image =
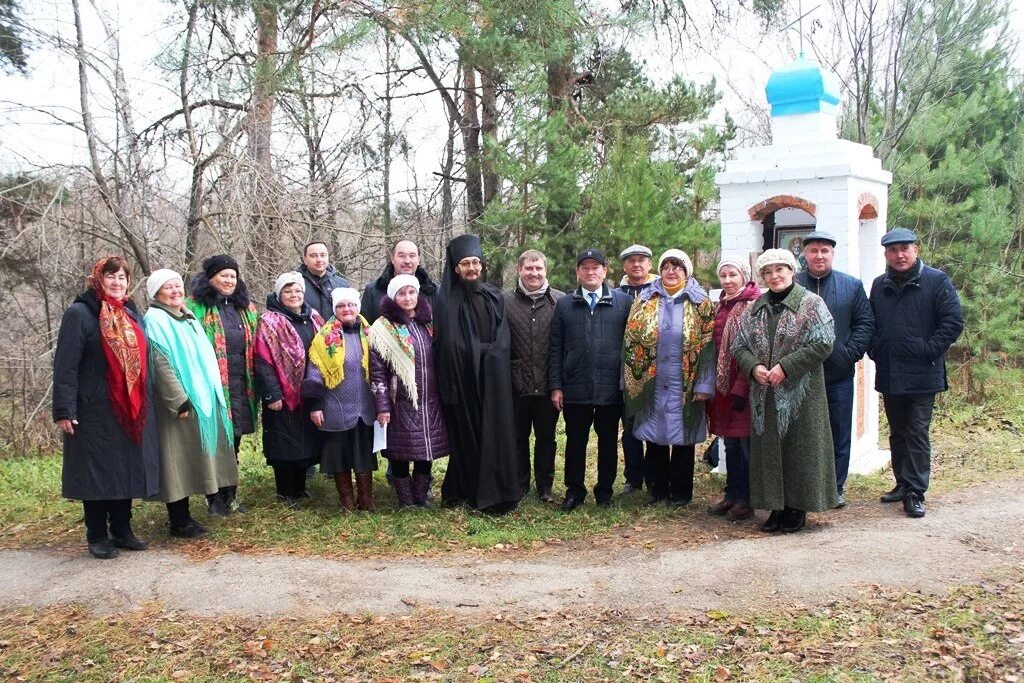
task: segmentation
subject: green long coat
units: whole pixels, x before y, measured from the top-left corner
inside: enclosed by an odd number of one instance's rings
[[[168,359],[152,344],[149,348],[151,373],[154,389],[153,394],[160,448],[160,492],[156,499],[165,502],[175,502],[191,495],[216,493],[220,487],[238,485],[238,472],[233,445],[228,443],[224,424],[219,424],[217,449],[213,458],[204,454],[201,444],[198,420],[195,410],[191,410],[189,416],[183,419],[178,417],[180,408],[189,400]],[[190,311],[183,313],[172,309],[159,302],[151,304],[165,311],[177,322],[183,323],[187,318],[194,317]],[[198,340],[202,343],[209,343],[204,337]]]
[[[772,307],[766,292],[749,307],[741,321],[747,335],[738,335],[733,351],[740,371],[749,376],[758,364],[770,369],[778,363],[786,373],[785,385],[792,386],[806,375],[809,381],[804,395],[784,437],[779,434],[775,389],[767,388],[763,432],[751,428],[750,477],[752,507],[765,510],[782,510],[785,506],[804,511],[821,511],[833,508],[837,502],[836,478],[833,446],[824,381],[823,362],[831,353],[832,341],[807,338],[798,340],[796,348],[779,358],[776,335],[784,307],[795,313],[802,307],[813,310],[831,326],[831,318],[822,300],[799,285],[795,285],[779,307]],[[767,344],[746,343],[752,334],[768,334]],[[759,357],[755,347],[769,348],[768,357]],[[753,324],[760,315],[764,324]],[[803,302],[806,296],[819,301]]]

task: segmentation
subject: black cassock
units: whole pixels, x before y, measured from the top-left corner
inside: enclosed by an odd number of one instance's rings
[[[487,283],[469,284],[455,277],[448,287],[442,285],[435,318],[434,348],[451,449],[451,456],[441,491],[445,505],[465,504],[478,510],[500,513],[512,510],[520,499],[517,457],[515,447],[510,358],[511,336],[500,291]]]

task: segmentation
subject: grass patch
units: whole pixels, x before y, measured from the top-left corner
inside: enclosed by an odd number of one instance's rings
[[[1024,569],[1016,567],[979,585],[962,586],[941,597],[876,590],[858,599],[812,609],[779,607],[750,614],[731,615],[720,613],[650,619],[612,611],[545,613],[517,616],[466,617],[427,611],[397,617],[335,616],[307,619],[201,618],[166,612],[154,603],[130,613],[96,616],[77,606],[0,611],[0,674],[10,680],[75,681],[140,680],[154,681],[317,680],[567,681],[572,680],[727,681],[816,681],[939,680],[1012,681],[1024,668]]]
[[[431,554],[453,550],[534,550],[583,539],[599,544],[602,538],[649,547],[698,543],[709,539],[757,534],[752,524],[730,525],[707,519],[704,505],[719,496],[725,481],[698,463],[693,504],[680,511],[646,507],[643,494],[622,500],[608,510],[594,507],[592,497],[584,508],[565,516],[553,506],[539,502],[531,493],[515,513],[498,518],[463,509],[397,510],[394,496],[384,479],[384,460],[374,482],[378,513],[340,515],[333,482],[318,476],[309,484],[313,498],[301,510],[287,510],[275,501],[273,476],[259,452],[257,435],[244,439],[240,472],[240,497],[252,511],[223,520],[208,519],[202,497],[193,497],[194,514],[214,531],[208,541],[179,544],[167,538],[165,508],[159,503],[136,503],[134,523],[139,534],[159,546],[177,545],[194,553],[268,551],[336,556],[363,555]],[[1024,372],[1008,372],[1003,382],[990,388],[990,402],[983,406],[969,404],[955,391],[940,396],[933,424],[933,493],[989,481],[1021,476],[1024,471],[1024,446],[1020,437],[1024,426],[1024,393],[1018,391]],[[60,455],[38,457],[0,457],[0,547],[83,545],[81,504],[60,498]],[[847,501],[875,503],[880,492],[891,488],[891,473],[887,471],[868,476],[851,476],[847,488]],[[448,461],[435,462],[435,500]],[[594,443],[592,438],[588,482],[596,481]],[[561,492],[561,456],[556,474],[556,496]],[[883,448],[887,438],[883,414]]]

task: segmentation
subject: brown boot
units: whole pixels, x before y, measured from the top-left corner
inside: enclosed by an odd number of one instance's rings
[[[342,511],[347,512],[353,511],[355,507],[352,478],[352,474],[351,470],[346,470],[340,473],[335,474],[334,478],[338,492]]]
[[[373,477],[372,473],[367,473],[363,474],[357,473],[356,476],[357,498],[357,506],[359,510],[373,512],[375,509],[373,498]]]

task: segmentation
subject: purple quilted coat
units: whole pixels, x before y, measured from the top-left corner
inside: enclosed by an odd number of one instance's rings
[[[432,338],[427,329],[432,313],[426,298],[420,298],[413,320],[409,320],[401,309],[388,297],[382,301],[381,315],[393,323],[407,325],[414,350],[415,372],[419,409],[414,408],[408,393],[391,368],[376,349],[371,348],[370,377],[377,412],[389,412],[391,417],[387,429],[387,458],[400,461],[430,461],[449,455],[449,441],[437,384],[437,376],[432,347]]]

